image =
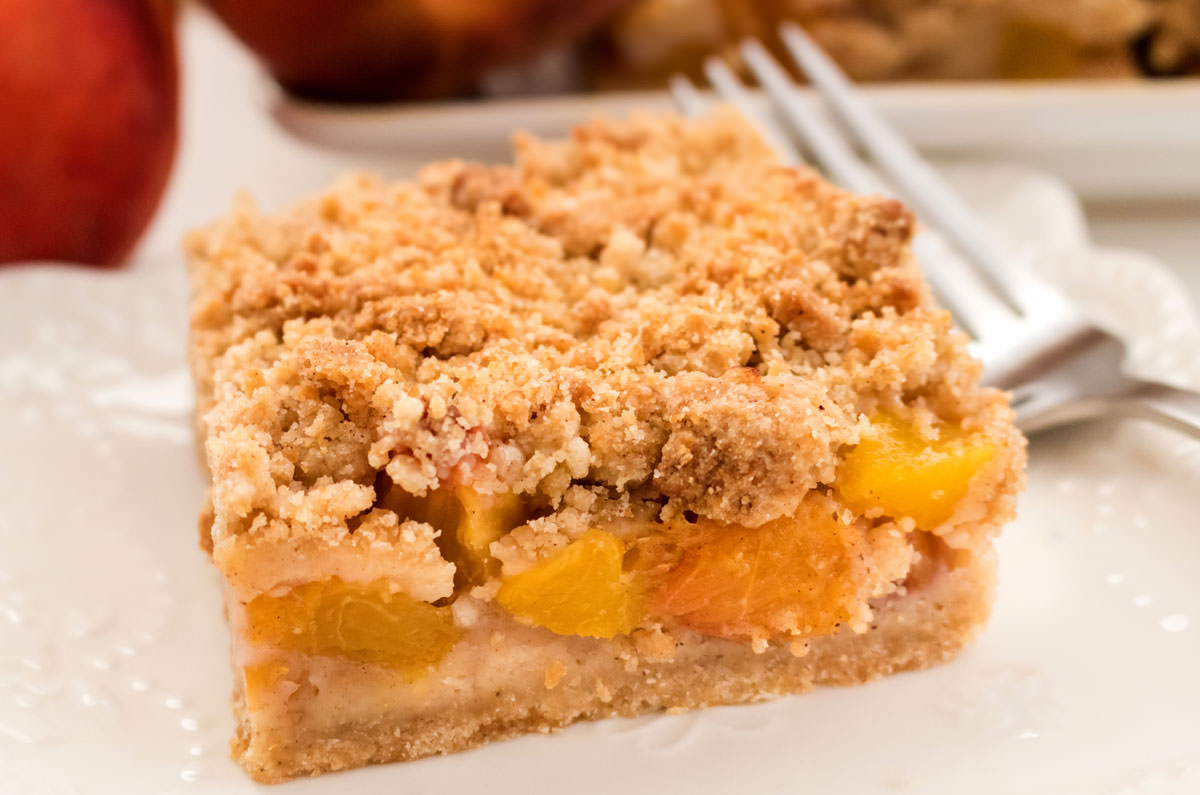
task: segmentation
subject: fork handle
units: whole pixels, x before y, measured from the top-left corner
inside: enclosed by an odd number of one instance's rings
[[[1157,422],[1200,439],[1200,392],[1176,387],[1159,382],[1142,380],[1135,382],[1133,389],[1126,394],[1122,402],[1125,413]]]

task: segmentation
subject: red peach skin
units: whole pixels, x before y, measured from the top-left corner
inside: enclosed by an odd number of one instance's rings
[[[173,6],[168,0],[0,0],[0,262],[41,258],[113,266],[125,258],[152,217],[169,175],[177,140],[178,95]]]
[[[256,52],[279,82],[298,94],[322,99],[360,101],[444,97],[463,90],[486,69],[529,56],[542,47],[585,33],[629,0],[337,0],[205,0],[235,34]]]

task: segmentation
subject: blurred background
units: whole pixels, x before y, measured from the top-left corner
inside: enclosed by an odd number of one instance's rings
[[[217,215],[224,207],[200,199],[209,181],[226,202],[236,188],[249,187],[270,199],[290,180],[276,177],[260,192],[251,177],[272,162],[264,148],[307,147],[310,177],[293,188],[309,191],[337,165],[401,172],[426,158],[455,155],[494,159],[505,157],[507,132],[516,126],[555,135],[587,115],[670,105],[662,88],[672,73],[700,79],[702,59],[717,54],[740,69],[735,44],[752,35],[773,46],[780,21],[797,20],[858,80],[871,83],[869,94],[916,144],[938,159],[1005,159],[1053,171],[1084,196],[1098,241],[1139,246],[1175,265],[1194,288],[1200,279],[1184,262],[1199,243],[1192,228],[1200,195],[1200,0],[451,0],[0,0],[0,225],[0,262],[51,260],[111,266],[126,262],[158,212],[165,190],[191,192],[190,206]],[[172,237],[202,219],[198,210],[168,225]],[[189,177],[189,159],[205,163]]]
[[[660,87],[676,71],[698,77],[702,59],[715,53],[738,63],[735,45],[748,35],[770,42],[782,20],[798,21],[854,78],[863,81],[1169,77],[1200,70],[1200,5],[1194,0],[580,0],[566,3],[559,0],[356,0],[336,4],[319,0],[209,0],[211,7],[286,87],[302,95],[335,100],[442,98],[455,95]]]
[[[1024,242],[1060,262],[1086,248],[1077,298],[1103,298],[1148,340],[1138,351],[1168,374],[1190,372],[1200,282],[1200,0],[192,0],[0,0],[0,412],[0,448],[0,674],[0,793],[235,793],[252,786],[228,760],[230,671],[214,573],[197,559],[195,525],[205,488],[194,450],[192,384],[184,362],[189,294],[179,243],[186,231],[226,214],[240,191],[268,210],[320,190],[349,169],[403,178],[434,157],[505,160],[516,128],[557,136],[592,115],[672,107],[663,82],[678,71],[699,79],[702,60],[713,54],[736,61],[734,43],[751,34],[772,45],[778,21],[795,18],[859,81],[867,98],[946,172],[983,160],[1055,186],[1051,210],[982,179],[971,194],[986,218],[1014,219]],[[1093,426],[1040,443],[1020,524],[1002,540],[1013,577],[980,651],[947,680],[904,680],[900,709],[879,710],[874,689],[852,704],[835,694],[846,732],[822,720],[808,723],[845,754],[795,756],[792,735],[779,734],[802,775],[860,772],[852,760],[869,740],[949,792],[1027,790],[1031,770],[1047,772],[1045,792],[1195,792],[1200,775],[1195,729],[1195,461],[1135,426]],[[532,764],[551,782],[576,774],[578,757],[545,752],[497,750],[486,780],[524,782]],[[444,789],[447,770],[467,781],[479,771],[457,757],[447,765],[405,768],[406,790]],[[732,756],[760,743],[760,734],[738,745],[721,729],[710,746]],[[377,770],[372,790],[395,792],[397,770]],[[960,754],[945,755],[943,719],[952,719]],[[1145,257],[1091,251],[1091,244],[1144,251]],[[631,733],[622,747],[660,753]],[[803,702],[819,712],[830,704],[816,693]]]

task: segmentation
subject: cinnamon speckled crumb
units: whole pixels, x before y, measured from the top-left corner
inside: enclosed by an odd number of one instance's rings
[[[805,492],[833,480],[840,449],[856,442],[868,413],[885,406],[917,420],[934,416],[980,428],[1004,451],[997,492],[1012,492],[1020,447],[1002,394],[976,386],[979,370],[945,312],[931,302],[908,253],[913,217],[894,200],[845,194],[807,169],[783,168],[738,118],[726,112],[701,121],[652,116],[582,125],[564,142],[518,137],[515,166],[484,166],[454,161],[426,167],[418,181],[387,184],[366,175],[343,179],[324,194],[272,214],[242,198],[231,215],[187,238],[194,293],[192,352],[212,471],[213,540],[249,532],[336,537],[373,504],[375,478],[382,469],[398,487],[420,495],[457,472],[482,491],[516,491],[555,507],[579,485],[606,500],[663,497],[660,519],[688,512],[752,526],[792,513]],[[986,525],[997,526],[1012,509],[1004,500],[986,500]]]

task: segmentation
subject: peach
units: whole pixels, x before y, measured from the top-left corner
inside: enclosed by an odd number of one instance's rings
[[[337,100],[374,100],[441,97],[463,91],[488,68],[526,57],[540,48],[587,31],[627,0],[381,0],[207,0],[208,4],[241,40],[256,52],[279,82],[300,95]]]
[[[972,478],[994,458],[996,446],[976,434],[971,434],[954,425],[941,424],[937,440],[924,439],[907,423],[886,412],[873,416],[871,430],[845,457],[839,471],[836,486],[837,494],[845,505],[855,511],[864,513],[878,509],[892,518],[911,517],[919,529],[933,530],[951,517],[961,500],[970,492]]]
[[[103,265],[117,264],[126,256],[150,220],[167,180],[176,147],[178,97],[173,5],[167,0],[3,0],[0,4],[0,29],[4,36],[0,52],[0,102],[0,262],[31,259],[65,260]]]
[[[631,577],[622,571],[626,550],[623,542],[608,532],[593,528],[549,558],[520,573],[505,579],[495,600],[514,616],[558,634],[608,638],[631,632],[638,625],[642,612],[640,594]]]
[[[444,557],[456,566],[455,583],[458,590],[483,583],[489,574],[496,573],[497,564],[490,554],[489,546],[504,534],[526,521],[526,512],[520,497],[510,493],[494,495],[481,494],[468,486],[446,484],[422,497],[417,497],[395,487],[385,475],[375,481],[379,505],[398,514],[401,520],[410,519],[429,524],[439,531],[438,544]]]
[[[651,598],[651,609],[698,633],[733,639],[804,638],[827,634],[854,617],[864,602],[865,568],[861,527],[840,521],[835,503],[815,491],[805,498],[794,517],[779,519],[754,528],[720,524],[703,519],[686,531],[681,558]]]
[[[261,594],[246,605],[246,617],[250,639],[254,642],[314,655],[338,657],[358,662],[386,666],[415,676],[440,661],[458,639],[459,631],[454,625],[449,607],[439,607],[393,591],[386,581],[364,584],[353,584],[334,578],[298,585],[282,595]]]
[[[257,665],[243,667],[244,694],[247,709],[254,711],[260,710],[269,703],[267,696],[272,691],[284,680],[288,673],[288,669],[284,666],[277,663],[264,663]]]

